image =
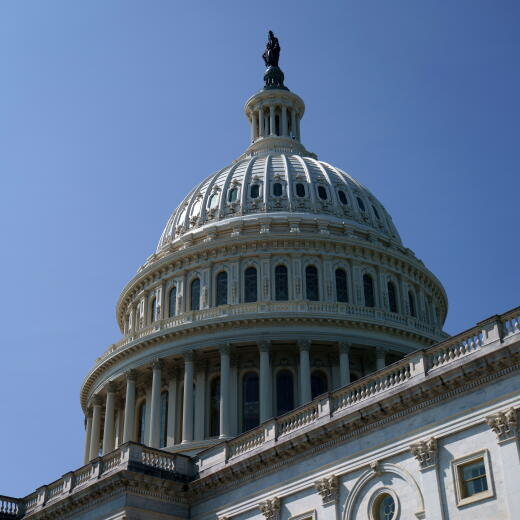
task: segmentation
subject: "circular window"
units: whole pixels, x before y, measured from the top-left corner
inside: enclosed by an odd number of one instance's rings
[[[373,514],[373,518],[376,520],[394,520],[396,513],[396,503],[394,499],[389,493],[384,493],[379,495],[374,503]]]

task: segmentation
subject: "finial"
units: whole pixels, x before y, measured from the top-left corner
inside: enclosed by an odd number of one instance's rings
[[[264,75],[264,89],[280,89],[289,90],[284,85],[284,74],[278,65],[280,52],[281,48],[277,39],[272,31],[269,31],[268,35],[268,39],[265,50],[262,56],[267,69]]]

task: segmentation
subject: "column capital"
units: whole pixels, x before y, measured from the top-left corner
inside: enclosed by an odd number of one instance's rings
[[[101,397],[99,394],[95,394],[92,398],[92,406],[101,406],[103,402]]]
[[[269,340],[261,340],[257,342],[258,346],[260,352],[269,352],[270,350],[271,345],[271,341]]]
[[[375,349],[376,357],[381,358],[385,356],[387,351],[388,350],[384,347],[376,347]]]
[[[134,383],[137,379],[137,371],[134,369],[130,369],[132,370],[128,370],[125,374],[127,381],[134,381]]]
[[[279,520],[280,514],[280,499],[277,497],[273,497],[275,498],[269,499],[259,503],[259,508],[266,520]]]
[[[339,342],[338,345],[340,353],[346,353],[348,354],[350,352],[352,345],[351,343],[346,341],[341,341],[343,342]]]
[[[109,393],[116,393],[118,389],[118,384],[114,381],[110,381],[106,386],[107,395]]]
[[[498,443],[504,442],[518,438],[518,423],[517,412],[514,407],[508,408],[510,409],[500,411],[485,418],[486,422],[496,435]]]
[[[190,350],[191,351],[184,352],[182,355],[185,363],[189,362],[193,362],[194,358],[194,352]]]
[[[435,467],[436,467],[437,463],[437,441],[433,436],[431,438],[414,443],[409,446],[410,450],[419,463],[421,471]]]
[[[162,359],[156,358],[152,361],[152,370],[161,370],[164,366],[164,362]]]
[[[313,483],[316,490],[320,495],[322,499],[323,504],[325,505],[333,503],[337,500],[339,493],[339,480],[336,475],[332,475],[321,479]]]
[[[232,351],[232,347],[230,343],[226,343],[218,346],[218,348],[220,352],[221,356],[223,354],[230,355],[231,351]]]
[[[311,341],[309,340],[298,340],[297,343],[300,351],[309,351],[311,346]]]

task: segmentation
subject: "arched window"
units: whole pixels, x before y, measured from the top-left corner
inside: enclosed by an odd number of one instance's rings
[[[373,205],[372,204],[372,208],[377,219],[380,220],[380,217],[378,212],[375,206]]]
[[[150,307],[151,313],[151,321],[152,323],[156,321],[157,319],[157,299],[154,297],[152,300],[151,305],[151,309]]]
[[[365,205],[363,201],[360,197],[356,197],[357,199],[358,206],[361,211],[364,212],[366,211]]]
[[[397,303],[397,297],[396,292],[395,285],[393,282],[389,281],[387,285],[389,304],[390,311],[395,313],[398,312]]]
[[[283,265],[278,265],[275,269],[275,300],[280,301],[284,301],[288,300],[288,274],[287,267]]]
[[[259,425],[259,380],[257,372],[248,372],[243,376],[242,383],[242,391],[243,401],[242,408],[243,424],[242,431],[247,431]]]
[[[236,188],[232,188],[228,193],[228,202],[234,202],[237,200],[238,196],[238,189]]]
[[[219,198],[218,196],[218,192],[213,192],[210,196],[208,200],[208,204],[207,205],[209,209],[214,209],[217,207]]]
[[[250,197],[254,199],[259,197],[259,189],[261,187],[257,184],[253,184],[250,189]]]
[[[172,317],[176,315],[176,307],[177,293],[177,289],[174,285],[174,287],[172,287],[169,293],[169,317]]]
[[[363,280],[364,298],[366,307],[375,307],[374,285],[372,276],[368,274],[363,274]]]
[[[245,270],[244,277],[244,298],[245,302],[257,302],[257,271],[255,267],[250,267]]]
[[[278,197],[283,195],[283,188],[281,183],[277,182],[273,184],[273,195]]]
[[[319,299],[318,273],[316,266],[307,266],[305,271],[306,277],[306,299],[313,301],[318,301]]]
[[[280,370],[277,374],[276,379],[277,401],[277,415],[280,415],[292,410],[294,407],[294,394],[293,375],[291,371],[287,370]]]
[[[339,268],[335,270],[336,292],[336,298],[338,302],[348,302],[348,294],[347,277],[346,270]]]
[[[167,443],[167,434],[168,412],[168,400],[169,396],[167,391],[161,392],[160,409],[160,442],[159,447],[166,447]]]
[[[327,200],[327,192],[325,187],[320,185],[319,187],[318,185],[318,194],[319,198],[323,200]]]
[[[200,308],[200,279],[196,278],[191,283],[190,298],[191,310],[199,310]]]
[[[348,204],[348,200],[346,195],[344,191],[343,190],[339,190],[338,193],[339,199],[342,204],[346,205]]]
[[[217,274],[216,281],[216,306],[223,305],[227,305],[228,281],[228,276],[226,271],[222,271]]]
[[[277,113],[275,116],[275,134],[279,136],[280,134],[281,136],[280,129],[280,117]]]
[[[326,375],[320,370],[314,370],[311,375],[311,387],[312,399],[328,391],[328,381]]]
[[[210,392],[210,400],[209,404],[210,412],[210,416],[209,433],[210,437],[215,437],[219,436],[220,432],[220,377],[216,377],[211,381]]]
[[[302,183],[297,183],[295,187],[297,197],[304,197],[305,195],[305,185]]]
[[[408,293],[409,306],[410,314],[412,317],[416,317],[417,315],[416,313],[415,296],[411,290],[409,290]]]
[[[146,443],[145,442],[146,424],[146,401],[143,401],[139,407],[138,416],[138,442],[142,444]]]

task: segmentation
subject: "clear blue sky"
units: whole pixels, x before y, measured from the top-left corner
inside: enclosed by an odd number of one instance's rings
[[[389,210],[405,242],[444,283],[451,304],[445,330],[453,334],[520,303],[518,215],[520,3],[506,0],[315,2],[197,2],[107,0],[3,0],[0,4],[0,213],[2,248],[0,265],[3,278],[0,392],[0,494],[21,496],[81,465],[84,437],[79,399],[80,383],[97,356],[119,338],[114,309],[119,292],[154,248],[170,213],[196,182],[232,161],[247,147],[249,131],[242,109],[245,100],[262,87],[263,64],[261,57],[268,29],[273,29],[282,44],[281,62],[288,87],[303,97],[308,108],[302,124],[302,141],[322,159],[346,170],[370,188]]]

